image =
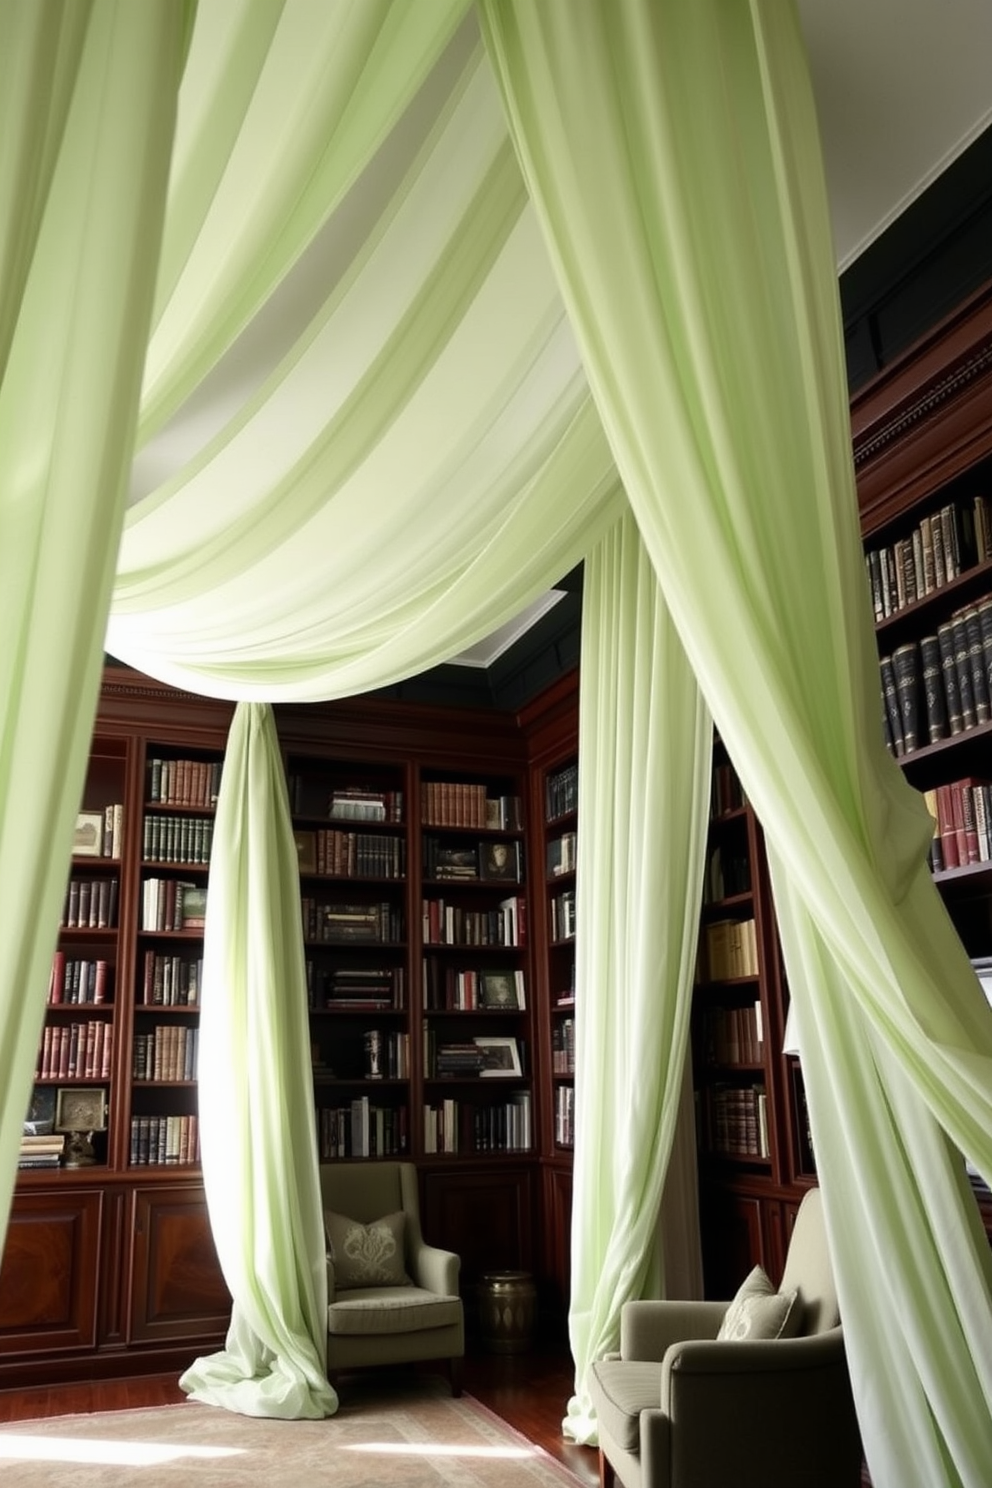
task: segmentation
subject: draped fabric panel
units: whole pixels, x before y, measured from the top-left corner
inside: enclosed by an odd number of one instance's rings
[[[271,707],[242,702],[231,724],[216,817],[208,891],[209,912],[205,936],[199,1058],[199,1116],[203,1171],[215,1244],[234,1304],[225,1350],[196,1360],[179,1381],[192,1398],[250,1415],[319,1419],[336,1411],[338,1400],[326,1377],[327,1278],[312,1089],[307,1077],[310,1053],[298,862],[281,753]]]
[[[667,1292],[656,1235],[665,1178],[681,1111],[709,810],[712,723],[673,626],[632,515],[628,512],[588,556],[584,579],[579,742],[579,816],[581,836],[577,883],[575,1130],[570,1335],[577,1385],[563,1426],[577,1442],[595,1442],[595,1421],[584,1379],[589,1363],[619,1346],[619,1308],[624,1300]],[[698,1228],[680,1270],[699,1268]],[[695,1163],[695,1126],[683,1122],[679,1130]]]
[[[187,10],[173,2],[34,4],[29,0],[6,0],[0,54],[0,636],[0,1171],[0,1250],[6,1228],[24,1114],[27,1108],[99,685],[103,636],[121,522],[157,261]]]
[[[302,254],[411,101],[468,8],[469,0],[323,0],[316,6],[309,0],[206,0],[199,7],[182,88],[153,325],[144,382],[138,442],[141,447],[210,372]]]
[[[615,465],[591,400],[553,273],[509,143],[498,94],[478,37],[461,42],[447,100],[349,261],[337,266],[311,321],[225,421],[223,398],[205,425],[210,437],[183,461],[189,432],[178,431],[143,474],[172,472],[133,504],[127,515],[107,643],[109,651],[145,672],[197,691],[236,699],[311,700],[366,691],[435,665],[510,620],[580,559],[621,508]],[[206,415],[200,408],[191,422],[202,440]]]
[[[596,399],[638,524],[694,669],[775,856],[778,899],[802,910],[783,919],[783,944],[793,997],[820,1041],[807,1073],[825,1203],[869,1465],[880,1486],[980,1481],[975,1466],[987,1449],[992,1368],[964,1318],[973,1308],[986,1339],[991,1310],[986,1261],[976,1254],[974,1200],[962,1190],[959,1158],[932,1127],[938,1121],[988,1178],[992,1168],[992,1018],[924,866],[929,823],[882,742],[876,657],[859,540],[836,288],[814,110],[795,12],[782,4],[604,5],[484,0],[485,26],[532,199],[538,206]],[[914,1345],[937,1334],[900,1315],[924,1275],[939,1284],[943,1373]],[[876,1127],[859,1118],[857,1147],[848,1146],[827,1075],[843,1068],[862,1111],[887,1102],[899,1118]],[[898,1229],[893,1193],[911,1196],[921,1229]],[[936,1209],[950,1192],[971,1222],[948,1231]],[[847,1212],[840,1167],[856,1173],[861,1207]],[[859,1045],[879,1041],[886,1058],[862,1060]],[[856,1305],[869,1285],[878,1301],[870,1312]]]

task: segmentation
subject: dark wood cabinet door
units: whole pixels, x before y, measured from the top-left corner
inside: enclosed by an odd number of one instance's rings
[[[130,1343],[191,1338],[223,1338],[230,1319],[231,1299],[222,1274],[211,1235],[205,1195],[199,1187],[178,1186],[135,1191],[130,1300]]]
[[[474,1170],[462,1165],[448,1172],[438,1167],[422,1171],[422,1228],[428,1242],[457,1252],[461,1259],[461,1282],[463,1293],[474,1286],[484,1273],[499,1270],[533,1270],[533,1167],[492,1163]]]
[[[0,1274],[0,1354],[33,1353],[95,1347],[96,1339],[97,1299],[97,1259],[100,1240],[103,1194],[97,1190],[66,1190],[59,1192],[20,1192],[13,1199]]]
[[[570,1275],[573,1178],[571,1165],[559,1166],[549,1165],[543,1171],[541,1261],[553,1308],[563,1318],[567,1317],[570,1298]]]
[[[731,1300],[752,1268],[760,1263],[771,1275],[775,1267],[767,1254],[762,1219],[762,1200],[709,1184],[700,1191],[705,1296],[714,1300]]]

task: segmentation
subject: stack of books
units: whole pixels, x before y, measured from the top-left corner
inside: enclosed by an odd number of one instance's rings
[[[19,1169],[47,1168],[58,1168],[63,1155],[65,1136],[60,1133],[49,1133],[40,1135],[26,1134],[22,1135],[18,1165]]]

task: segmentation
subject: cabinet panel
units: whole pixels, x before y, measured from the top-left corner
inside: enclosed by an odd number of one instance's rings
[[[425,1237],[432,1243],[456,1251],[461,1256],[461,1281],[463,1290],[474,1285],[483,1273],[494,1270],[533,1269],[533,1180],[530,1168],[494,1166],[475,1171],[461,1166],[449,1172],[433,1168],[422,1173],[422,1211]]]
[[[0,1353],[91,1347],[96,1343],[96,1282],[103,1195],[96,1191],[65,1191],[58,1193],[22,1193],[14,1196],[0,1275]]]
[[[192,1186],[139,1191],[135,1192],[131,1283],[130,1341],[223,1335],[229,1322],[231,1302],[211,1236],[205,1194]]]
[[[542,1264],[550,1285],[554,1306],[563,1316],[567,1313],[570,1297],[571,1224],[573,1191],[573,1176],[571,1167],[548,1166],[543,1172],[542,1189],[542,1224],[541,1228]]]
[[[767,1255],[762,1222],[762,1205],[758,1198],[736,1193],[732,1190],[707,1185],[700,1194],[705,1296],[717,1300],[731,1299],[754,1265],[759,1264],[771,1273],[774,1269]]]

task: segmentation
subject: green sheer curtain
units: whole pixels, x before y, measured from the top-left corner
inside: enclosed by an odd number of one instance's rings
[[[152,300],[188,10],[170,0],[129,3],[45,3],[5,0],[0,51],[0,636],[0,1104],[0,1248],[5,1234],[24,1112],[27,1108],[100,678],[104,627],[113,576]]]
[[[581,664],[579,814],[581,841],[577,874],[576,1101],[570,1337],[577,1381],[563,1429],[576,1441],[595,1442],[597,1428],[584,1380],[589,1363],[619,1345],[619,1307],[627,1299],[665,1294],[662,1254],[657,1242],[662,1193],[680,1115],[709,812],[712,722],[668,613],[634,518],[629,511],[590,554],[585,567]],[[694,1127],[680,1128],[695,1161]]]
[[[196,1360],[179,1382],[194,1399],[251,1415],[320,1419],[335,1412],[338,1400],[326,1377],[327,1280],[322,1210],[316,1180],[318,1162],[311,1085],[305,1077],[311,1059],[298,864],[283,764],[272,709],[266,705],[244,702],[237,707],[228,740],[216,817],[208,893],[209,913],[205,936],[200,1036],[199,1124],[204,1178],[215,1245],[234,1303],[225,1350]]]
[[[818,1044],[806,1067],[826,1207],[858,1404],[873,1481],[893,1486],[986,1481],[992,1377],[988,1256],[977,1252],[974,1206],[941,1125],[987,1177],[992,1175],[992,1018],[925,869],[925,812],[882,746],[873,634],[860,552],[836,287],[813,101],[795,10],[781,3],[605,4],[484,0],[487,40],[499,73],[532,198],[538,204],[598,405],[638,524],[695,672],[763,826],[773,854],[787,968],[805,1045]],[[876,1127],[868,1117],[887,1104],[893,1115]],[[855,1183],[859,1206],[845,1207]]]

